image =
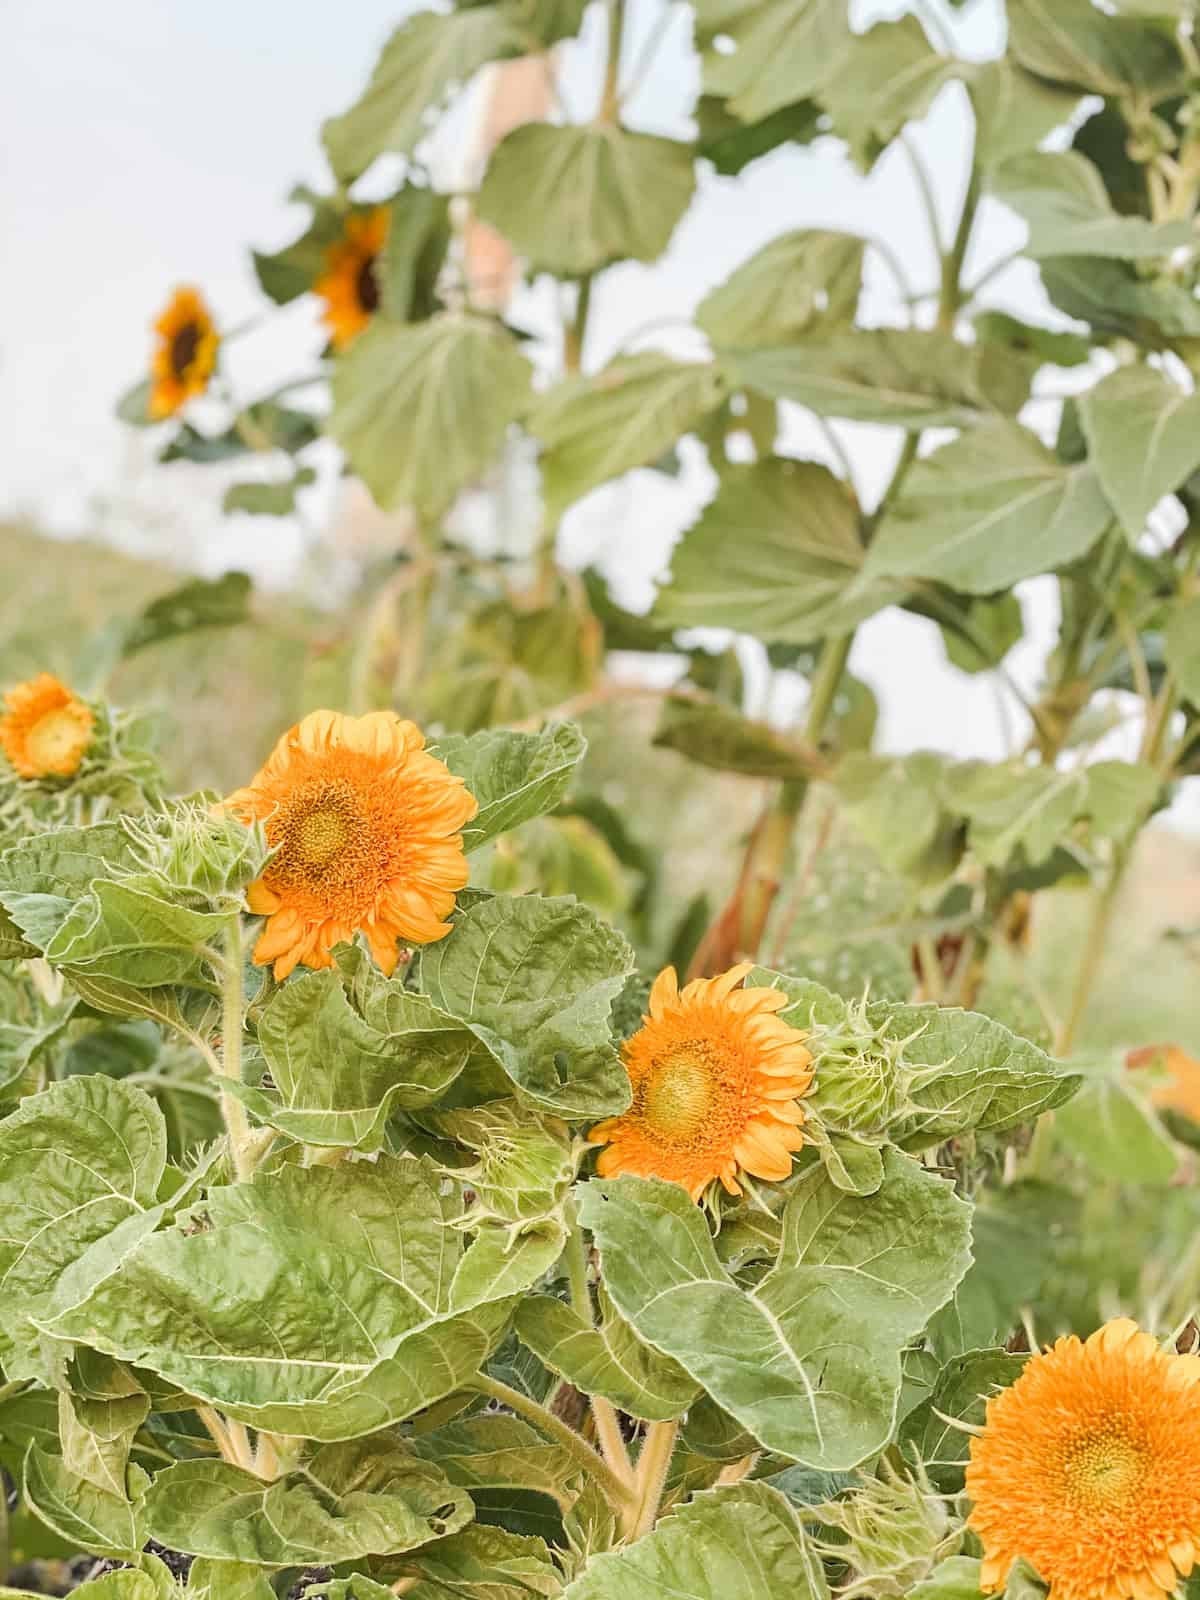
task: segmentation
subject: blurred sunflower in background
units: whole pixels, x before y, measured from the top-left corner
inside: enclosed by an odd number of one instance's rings
[[[1112,1319],[1084,1342],[1072,1334],[1030,1360],[1014,1383],[987,1402],[985,1429],[972,1440],[965,1487],[974,1504],[968,1523],[985,1547],[979,1585],[987,1594],[1003,1588],[1015,1561],[1023,1558],[1049,1586],[1049,1600],[1164,1600],[1192,1570],[1200,1550],[1200,1357],[1169,1352],[1127,1318]]]
[[[602,1177],[625,1173],[680,1183],[696,1201],[717,1178],[729,1194],[740,1194],[739,1171],[771,1181],[786,1178],[792,1170],[793,1154],[804,1142],[800,1129],[806,1115],[797,1100],[812,1084],[811,1056],[802,1034],[775,1015],[789,1002],[781,989],[739,987],[753,965],[746,962],[715,978],[695,980],[680,990],[674,968],[666,968],[653,983],[642,1027],[622,1047],[633,1096],[629,1110],[592,1128],[588,1140],[607,1145],[597,1164]]]
[[[253,957],[257,965],[271,964],[280,981],[300,963],[313,968],[331,966],[331,948],[362,931],[380,968],[390,975],[398,961],[398,941],[421,944],[438,941],[451,931],[447,918],[469,877],[460,829],[477,813],[477,801],[443,762],[424,750],[424,736],[414,724],[386,711],[354,717],[324,710],[309,714],[281,738],[253,782],[232,794],[224,804],[245,822],[261,821],[274,853],[263,876],[248,888],[250,911],[268,918]]]
[[[159,340],[152,359],[152,379],[148,410],[153,419],[162,420],[178,412],[188,401],[204,392],[215,369],[220,339],[205,301],[197,289],[185,286],[175,290],[167,307],[153,325]]]
[[[93,713],[65,684],[47,672],[4,693],[5,714],[0,717],[0,745],[13,768],[22,778],[69,777],[77,771],[93,735],[95,720]]]
[[[345,349],[367,325],[381,304],[381,289],[378,263],[388,235],[390,214],[387,207],[376,207],[369,211],[352,214],[347,218],[343,237],[330,246],[326,253],[326,271],[313,283],[313,290],[325,303],[322,319],[329,330],[335,350]]]

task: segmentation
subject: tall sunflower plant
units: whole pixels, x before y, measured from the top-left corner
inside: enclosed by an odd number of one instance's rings
[[[945,6],[854,32],[842,0],[693,0],[687,30],[650,27],[633,0],[484,0],[411,15],[390,38],[361,97],[322,130],[333,181],[297,242],[255,264],[270,301],[317,298],[328,337],[309,410],[278,393],[241,408],[221,379],[221,324],[199,289],[178,292],[158,324],[150,374],[122,414],[163,430],[164,459],[282,461],[279,497],[231,494],[230,509],[292,509],[319,433],[413,537],[348,631],[342,712],[309,706],[241,789],[68,819],[40,801],[0,859],[1,953],[22,976],[0,1131],[0,1461],[17,1491],[13,1551],[93,1556],[85,1597],[559,1597],[1147,1600],[1196,1592],[1200,1534],[1200,1256],[1197,1252],[1200,1037],[1187,1004],[1160,982],[1186,940],[1123,943],[1144,827],[1200,761],[1200,434],[1196,414],[1200,67],[1189,6],[1169,0],[1006,0],[1006,53],[985,63],[958,56]],[[724,901],[658,881],[679,922],[554,895],[523,842],[568,818],[600,829],[625,864],[671,843],[651,796],[580,777],[584,736],[629,688],[605,669],[614,651],[682,655],[687,676],[659,701],[654,743],[691,763],[691,783],[763,790]],[[664,338],[638,328],[603,362],[591,316],[611,268],[661,257],[703,181],[751,182],[777,150],[822,141],[904,192],[931,248],[919,283],[886,238],[815,226],[786,232],[749,256]],[[876,706],[849,666],[857,630],[896,606],[937,626],[954,670],[990,674],[1016,704],[1011,755],[995,764],[872,749]],[[557,564],[559,524],[582,498],[637,469],[673,470],[702,449],[717,481],[646,617],[622,610],[599,577]],[[435,136],[478,72],[510,61],[539,65],[548,100],[493,145],[469,194],[436,183]],[[2,744],[16,785],[54,797],[95,752],[101,705],[14,687]],[[535,536],[518,560],[476,560],[455,530],[458,498],[535,458],[540,491]],[[685,137],[640,132],[637,95],[656,51],[686,50],[702,87]],[[689,629],[734,632],[808,702],[799,722],[754,719],[738,662],[694,651]],[[1014,685],[1005,660],[1024,635],[1018,584],[1055,589],[1058,633],[1033,696]],[[946,216],[922,156],[928,113],[963,115],[961,202]],[[588,10],[609,23],[592,117],[561,105],[560,57],[602,44]],[[893,431],[897,462],[882,496],[867,496],[854,423]],[[491,280],[497,263],[563,313],[535,336]],[[981,261],[979,218],[1007,207],[1028,234],[1018,253]]]

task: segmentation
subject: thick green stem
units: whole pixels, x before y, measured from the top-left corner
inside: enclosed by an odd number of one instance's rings
[[[479,1374],[473,1381],[472,1387],[522,1416],[565,1449],[580,1466],[599,1482],[614,1507],[623,1509],[635,1503],[634,1492],[582,1437],[547,1409],[523,1393],[485,1374]]]
[[[222,1047],[220,1057],[220,1068],[223,1078],[240,1083],[242,1076],[242,1038],[244,1015],[241,927],[240,915],[235,914],[230,920],[222,973]],[[255,1163],[255,1140],[250,1128],[245,1107],[235,1095],[223,1090],[221,1097],[221,1105],[228,1136],[231,1156],[238,1181],[247,1181],[253,1174]]]
[[[619,118],[620,104],[619,83],[625,15],[625,0],[609,0],[609,25],[608,48],[605,77],[598,117],[600,122],[615,126]]]
[[[1067,1056],[1073,1047],[1102,963],[1116,905],[1132,852],[1129,845],[1120,848],[1114,858],[1107,882],[1096,897],[1067,1015],[1056,1039],[1056,1054]]]
[[[637,1473],[638,1507],[633,1529],[633,1538],[639,1538],[652,1531],[656,1521],[677,1437],[679,1425],[677,1421],[652,1423],[648,1428],[638,1462]]]

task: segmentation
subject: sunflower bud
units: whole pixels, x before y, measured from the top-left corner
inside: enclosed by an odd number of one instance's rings
[[[174,898],[210,901],[239,895],[244,888],[260,876],[271,852],[261,823],[247,825],[235,817],[211,810],[202,803],[184,802],[169,812],[124,821],[145,870]]]
[[[887,1021],[877,1027],[870,1019],[865,999],[846,1007],[845,1018],[832,1025],[814,1024],[807,1039],[814,1058],[816,1079],[806,1102],[815,1118],[831,1130],[861,1133],[884,1131],[901,1102],[903,1090],[903,1049],[907,1041],[889,1036]]]
[[[855,1577],[843,1594],[869,1595],[878,1600],[902,1597],[929,1575],[938,1562],[956,1551],[962,1534],[954,1529],[946,1507],[922,1476],[913,1479],[884,1466],[884,1476],[865,1480],[859,1489],[816,1510],[817,1517],[826,1527],[838,1529],[845,1539],[825,1552],[848,1564]]]

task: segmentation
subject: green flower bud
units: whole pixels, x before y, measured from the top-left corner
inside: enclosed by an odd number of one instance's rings
[[[898,1600],[926,1578],[940,1561],[955,1553],[961,1541],[961,1531],[954,1527],[943,1500],[933,1492],[923,1474],[913,1478],[899,1473],[884,1465],[883,1476],[865,1479],[859,1489],[816,1509],[816,1516],[826,1527],[839,1529],[846,1542],[828,1546],[825,1552],[848,1564],[855,1577],[841,1595],[869,1595],[875,1600]]]
[[[238,819],[193,801],[184,801],[169,812],[125,820],[124,825],[147,872],[174,897],[206,901],[240,896],[246,887],[261,875],[271,853],[262,824],[247,825]]]
[[[815,1084],[805,1100],[812,1115],[830,1130],[862,1133],[885,1130],[903,1099],[903,1048],[908,1041],[891,1038],[887,1021],[878,1026],[871,1022],[865,1000],[847,1006],[845,1020],[832,1025],[814,1024],[807,1043],[814,1056]]]

